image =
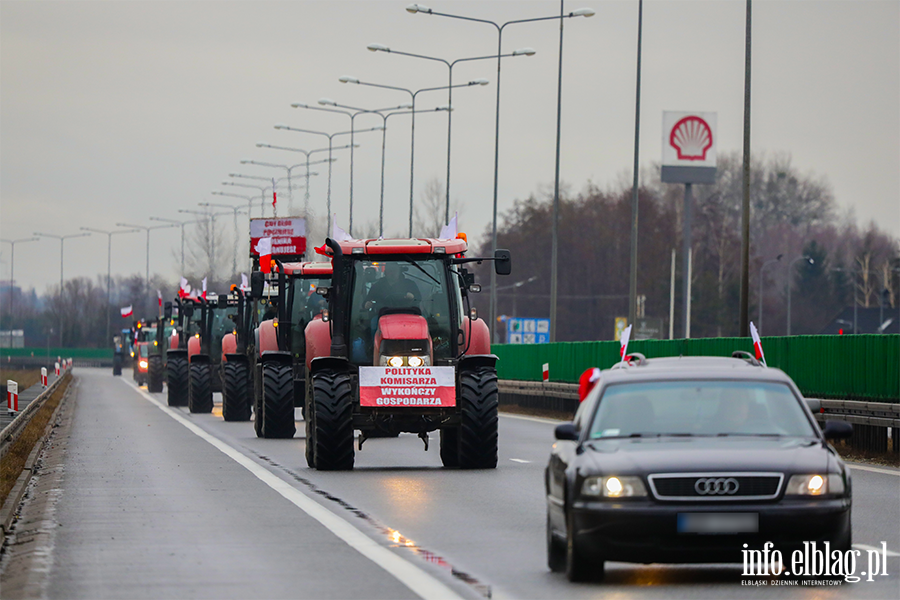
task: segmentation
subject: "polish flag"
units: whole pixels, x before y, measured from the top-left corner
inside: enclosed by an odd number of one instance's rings
[[[207,279],[205,276],[202,281],[202,297],[205,302],[207,295]]]
[[[276,186],[276,182],[274,178],[272,179],[273,195],[273,199],[272,203],[273,209],[273,215],[277,216],[277,212],[276,214],[277,209],[276,207],[277,201]]]
[[[267,275],[271,270],[272,248],[272,237],[264,237],[259,240],[255,249],[259,256],[260,270]]]
[[[620,341],[620,359],[625,362],[628,358],[627,352],[627,348],[629,341],[632,325],[627,326],[621,334]]]
[[[161,309],[163,302],[162,295],[160,290],[157,290],[158,298],[158,305]]]
[[[601,372],[599,368],[593,367],[585,370],[579,378],[579,402],[583,402],[584,400],[599,380],[601,376]]]
[[[133,307],[134,306],[130,305],[129,306],[120,308],[120,313],[123,318],[127,317],[132,316],[133,312]]]
[[[181,277],[179,290],[179,297],[183,298],[189,295],[191,288],[186,278]]]
[[[247,274],[241,273],[241,281],[240,288],[238,288],[242,291],[246,291],[250,288]]]
[[[750,324],[750,328],[756,359],[760,361],[764,366],[767,366],[765,359],[764,354],[762,347],[761,342],[757,329],[751,320]]]

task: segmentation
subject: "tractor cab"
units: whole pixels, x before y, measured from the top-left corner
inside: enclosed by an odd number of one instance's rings
[[[490,353],[490,335],[487,325],[470,311],[468,295],[481,290],[464,264],[494,260],[496,273],[503,275],[511,273],[510,252],[499,249],[493,257],[466,257],[467,243],[462,235],[456,239],[385,239],[326,241],[333,261],[332,285],[320,291],[329,301],[329,323],[312,322],[306,329],[306,359],[309,372],[307,398],[307,460],[310,466],[328,470],[353,468],[353,430],[360,430],[360,448],[368,437],[406,432],[418,434],[428,448],[428,431],[441,430],[441,456],[445,465],[467,468],[494,468],[497,458],[497,412],[496,357]]]

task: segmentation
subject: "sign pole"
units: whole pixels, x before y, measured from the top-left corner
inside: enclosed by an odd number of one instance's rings
[[[686,182],[684,196],[683,237],[683,332],[683,336],[686,340],[690,334],[690,300],[691,284],[690,286],[691,268],[690,262],[691,256],[692,220],[692,184]]]

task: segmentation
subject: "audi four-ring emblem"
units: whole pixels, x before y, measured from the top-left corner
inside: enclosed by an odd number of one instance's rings
[[[694,489],[698,495],[733,495],[739,490],[739,482],[734,478],[730,477],[728,478],[703,478],[697,479],[694,485]]]

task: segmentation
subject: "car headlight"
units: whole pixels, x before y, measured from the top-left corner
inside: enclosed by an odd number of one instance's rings
[[[839,474],[830,474],[826,475],[818,474],[807,474],[803,475],[792,475],[788,482],[785,493],[787,495],[799,495],[818,496],[826,494],[842,494],[844,491],[844,485],[843,480]]]
[[[637,497],[642,497],[647,496],[647,491],[640,477],[632,476],[607,476],[603,477],[587,477],[583,483],[581,491],[582,495],[612,498]]]

